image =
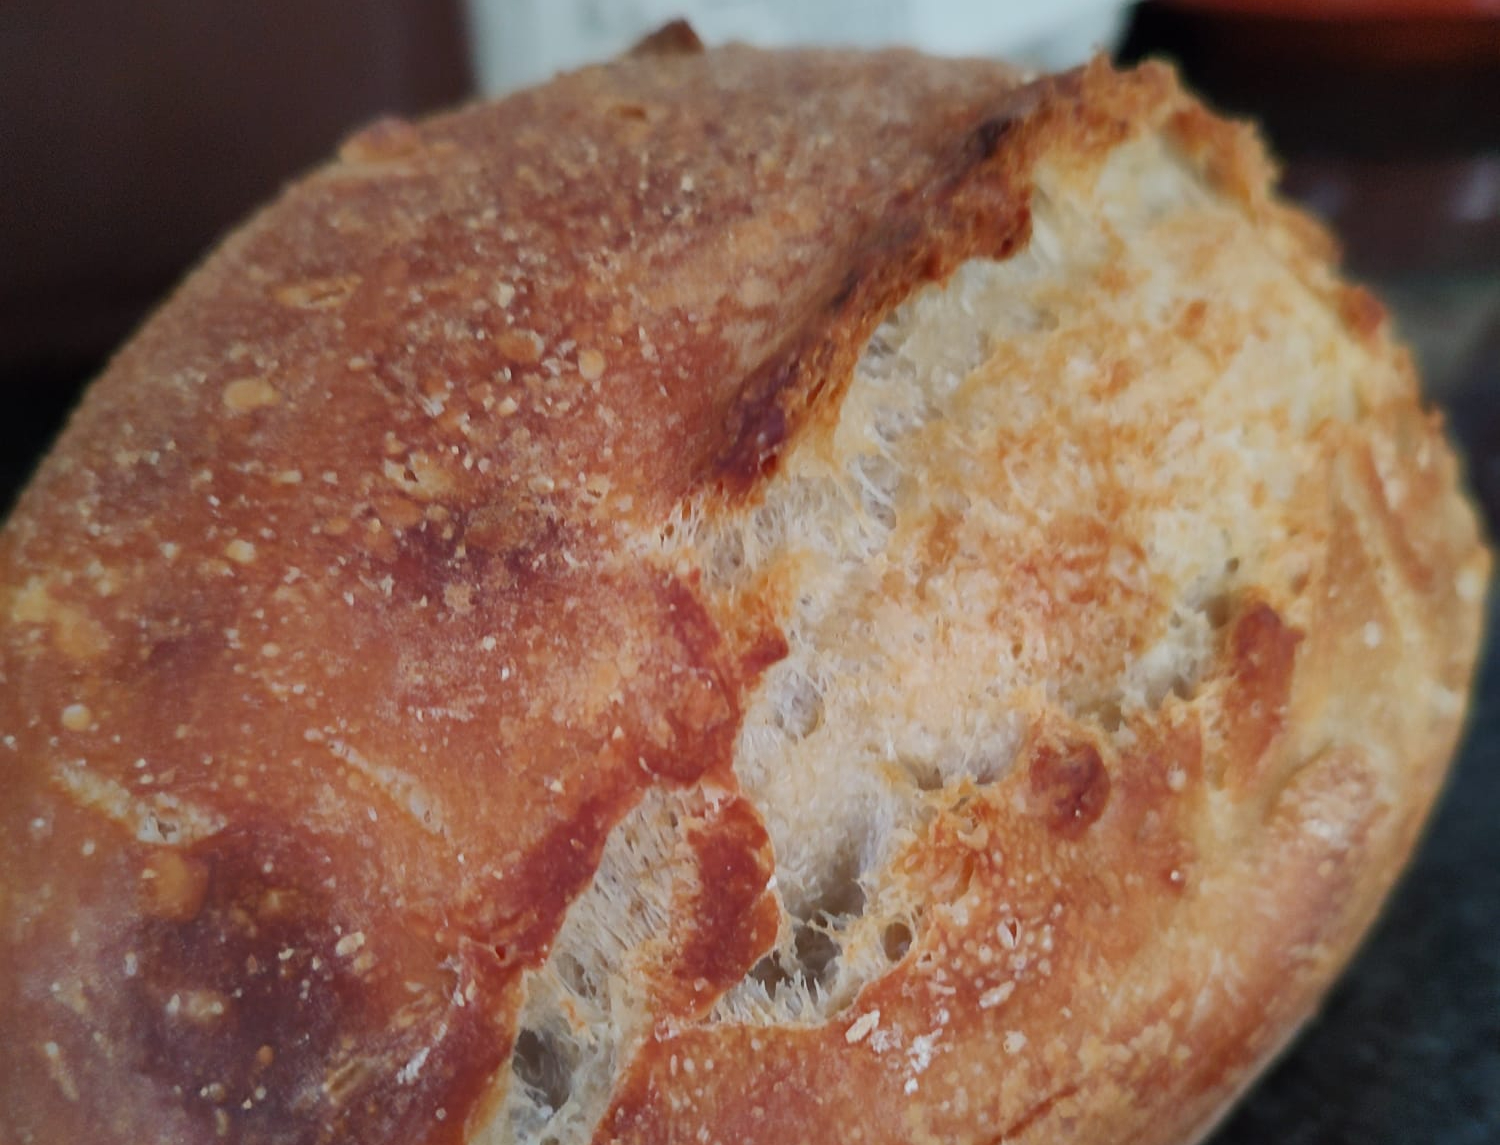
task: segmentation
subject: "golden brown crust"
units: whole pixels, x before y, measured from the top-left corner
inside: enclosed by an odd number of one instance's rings
[[[425,124],[377,124],[230,239],[110,366],[23,498],[0,540],[0,732],[9,799],[0,811],[0,1136],[20,1140],[459,1141],[486,1117],[516,1034],[525,971],[540,964],[615,826],[653,785],[711,793],[683,838],[700,878],[650,992],[660,1024],[627,1068],[600,1138],[649,1141],[902,1140],[1173,1140],[1210,1117],[1303,1016],[1362,930],[1417,832],[1456,733],[1459,712],[1392,711],[1349,635],[1366,621],[1351,601],[1385,600],[1430,635],[1419,677],[1461,695],[1471,669],[1483,561],[1440,434],[1408,396],[1329,449],[1343,499],[1302,616],[1266,598],[1238,600],[1203,705],[1169,701],[1142,718],[1124,755],[1062,719],[1034,726],[1005,791],[939,815],[906,861],[933,899],[920,944],[857,1003],[905,1040],[888,1054],[842,1019],[770,1029],[702,1020],[776,939],[772,849],[757,809],[740,796],[731,756],[747,696],[786,647],[771,603],[726,614],[690,566],[668,565],[628,541],[663,531],[691,498],[722,507],[751,503],[784,452],[831,424],[863,344],[892,305],[974,256],[1004,257],[1027,240],[1030,171],[1041,155],[1096,157],[1147,125],[1177,135],[1220,191],[1243,201],[1360,338],[1382,339],[1380,310],[1324,279],[1317,235],[1268,198],[1259,152],[1194,108],[1164,71],[1092,69],[1022,86],[1007,69],[898,54],[695,52],[678,36],[627,59]],[[1046,984],[999,1006],[988,957],[1047,935]],[[1377,725],[1403,767],[1394,781],[1328,727]],[[1222,800],[1261,808],[1254,842],[1214,836]]]

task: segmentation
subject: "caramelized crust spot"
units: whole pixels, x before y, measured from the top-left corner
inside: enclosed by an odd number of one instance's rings
[[[1110,796],[1110,779],[1096,746],[1085,742],[1063,743],[1057,744],[1044,742],[1033,748],[1027,765],[1031,793],[1051,830],[1063,838],[1075,838],[1083,833],[1103,814]]]
[[[1285,623],[1275,609],[1262,599],[1248,601],[1236,615],[1229,630],[1225,649],[1227,693],[1222,717],[1223,757],[1228,767],[1222,781],[1233,788],[1245,789],[1258,777],[1260,765],[1285,726],[1297,648],[1303,635]]]

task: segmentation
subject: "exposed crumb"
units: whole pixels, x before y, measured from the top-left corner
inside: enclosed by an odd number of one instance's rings
[[[1468,603],[1474,603],[1483,598],[1486,583],[1485,576],[1481,570],[1471,565],[1462,569],[1455,579],[1455,588],[1459,598]]]
[[[47,1062],[50,1075],[68,1101],[75,1102],[79,1101],[80,1094],[70,1068],[56,1042],[48,1041],[43,1045],[43,1052]]]
[[[238,564],[247,565],[255,561],[257,554],[256,546],[252,542],[242,539],[235,539],[226,545],[224,551],[226,557]]]
[[[855,1044],[865,1039],[878,1027],[880,1020],[880,1011],[876,1009],[864,1013],[851,1024],[846,1031],[845,1037],[848,1044]]]
[[[496,340],[497,344],[502,352],[515,361],[522,364],[531,364],[540,360],[544,346],[542,338],[533,331],[522,331],[512,330],[501,334]]]
[[[935,1046],[939,1036],[938,1031],[914,1038],[908,1048],[907,1055],[908,1066],[914,1073],[919,1074],[925,1072],[932,1060]]]
[[[997,927],[995,933],[1002,946],[1009,950],[1015,950],[1018,945],[1020,930],[1019,922],[1013,918],[1009,918],[1002,921]]]
[[[361,276],[354,274],[324,278],[309,279],[282,285],[272,292],[276,301],[287,307],[306,310],[328,310],[341,308],[361,283]]]
[[[596,350],[588,349],[580,352],[578,358],[578,367],[581,378],[591,381],[596,380],[602,376],[605,371],[606,363],[604,356]]]
[[[222,392],[223,403],[233,412],[247,412],[276,405],[281,401],[281,395],[271,383],[262,377],[252,377],[237,380],[228,384]]]
[[[341,937],[335,947],[335,954],[340,957],[349,957],[362,949],[365,944],[365,936],[362,931],[357,931]]]
[[[410,1058],[397,1074],[397,1083],[401,1085],[409,1085],[416,1081],[420,1075],[430,1053],[430,1047],[424,1046]]]
[[[986,991],[979,999],[979,1005],[981,1009],[990,1009],[1002,1004],[1011,997],[1015,989],[1015,981],[1008,981]]]

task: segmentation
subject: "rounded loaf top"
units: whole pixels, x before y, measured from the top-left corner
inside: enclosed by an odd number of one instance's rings
[[[1192,1141],[1307,1016],[1367,925],[1415,840],[1459,732],[1489,566],[1447,446],[1373,297],[1337,280],[1322,231],[1275,200],[1254,135],[1204,112],[1161,67],[1028,78],[1000,65],[888,53],[702,51],[678,28],[626,58],[420,124],[376,123],[230,237],[122,351],[90,392],[0,535],[0,1013],[0,1137],[11,1140],[338,1142]]]

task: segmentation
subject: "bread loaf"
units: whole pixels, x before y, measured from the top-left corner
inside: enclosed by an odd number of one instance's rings
[[[1186,1143],[1200,1137],[1308,1016],[1368,925],[1419,834],[1462,725],[1489,566],[1449,448],[1377,301],[1336,277],[1326,234],[1271,195],[1272,171],[1252,131],[1206,113],[1161,66],[1029,78],[999,65],[886,54],[701,50],[676,33],[632,56],[419,124],[377,123],[231,236],[121,352],[84,400],[0,538],[0,1139],[7,1143],[886,1142]]]

